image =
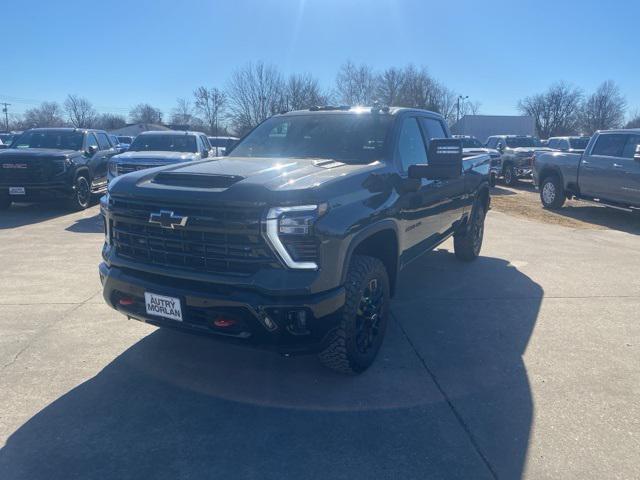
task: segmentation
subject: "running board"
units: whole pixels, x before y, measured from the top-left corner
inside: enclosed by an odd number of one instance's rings
[[[579,200],[593,205],[604,206],[629,213],[636,211],[640,211],[640,208],[632,207],[624,207],[612,204],[595,199],[591,200],[578,197],[573,197]]]

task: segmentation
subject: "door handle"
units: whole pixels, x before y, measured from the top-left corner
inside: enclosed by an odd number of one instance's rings
[[[618,168],[622,168],[623,166],[623,165],[615,163],[613,163],[613,167]]]
[[[589,164],[589,162],[585,160],[582,160],[582,164],[587,165]]]

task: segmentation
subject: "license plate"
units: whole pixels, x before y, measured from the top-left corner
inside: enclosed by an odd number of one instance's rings
[[[145,305],[147,314],[158,316],[178,321],[182,321],[183,320],[180,300],[177,298],[165,296],[147,292],[145,292]]]
[[[24,187],[9,187],[9,194],[12,195],[24,195],[26,194],[25,189]]]

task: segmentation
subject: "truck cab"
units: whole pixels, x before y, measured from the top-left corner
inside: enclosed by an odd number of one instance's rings
[[[506,185],[511,186],[515,185],[520,178],[530,178],[532,174],[533,162],[534,153],[548,149],[543,146],[538,138],[528,135],[497,135],[488,137],[485,147],[495,149],[501,154],[501,167],[500,176]]]

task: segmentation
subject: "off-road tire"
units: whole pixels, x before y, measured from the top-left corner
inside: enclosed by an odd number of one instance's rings
[[[91,182],[85,174],[79,174],[74,181],[74,187],[73,196],[66,201],[69,208],[75,211],[79,211],[84,210],[90,207],[93,197],[91,191]]]
[[[345,286],[346,292],[346,300],[341,312],[339,324],[327,334],[325,349],[319,353],[319,359],[325,366],[335,371],[346,374],[357,374],[366,370],[374,361],[382,343],[389,318],[390,289],[388,275],[383,263],[378,259],[367,256],[355,255],[352,259],[348,272]],[[357,313],[364,298],[365,291],[373,280],[377,281],[382,290],[382,304],[380,313],[378,330],[374,342],[365,354],[358,350],[356,334]]]
[[[476,201],[472,210],[471,215],[465,228],[460,232],[454,234],[454,250],[456,257],[460,260],[468,262],[476,259],[479,255],[482,246],[484,230],[484,225],[486,214],[485,209],[480,201]]]
[[[547,209],[560,209],[563,205],[566,199],[566,196],[562,182],[558,175],[553,174],[544,177],[540,185],[540,197],[543,207]]]

